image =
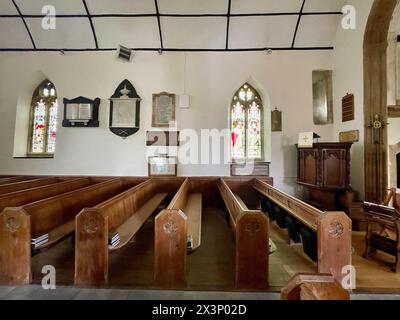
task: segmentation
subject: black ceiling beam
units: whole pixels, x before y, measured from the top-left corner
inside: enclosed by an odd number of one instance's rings
[[[159,15],[151,13],[149,14],[91,14],[90,17],[92,18],[124,18],[147,17],[178,17],[176,18],[185,17],[219,17],[226,18],[229,14],[164,14],[160,13]],[[30,15],[26,14],[24,15],[20,15],[0,14],[0,18],[42,18],[46,17],[67,18],[89,18],[89,16],[83,14],[70,14],[46,15],[38,14]],[[231,13],[229,16],[232,17],[242,17],[277,16],[298,16],[299,12],[273,12],[269,13]],[[333,12],[303,12],[301,16],[326,15],[342,15],[342,12]]]
[[[230,22],[231,6],[231,0],[228,1],[227,19],[226,38],[226,42],[225,49],[228,50],[229,46],[229,36]]]
[[[90,13],[87,5],[86,0],[82,0],[84,6],[87,14],[87,17],[89,20],[93,35],[95,43],[96,49],[98,49],[99,48],[98,43],[97,37],[95,29],[93,22],[92,17]]]
[[[298,18],[294,34],[292,44],[292,48],[294,47],[296,40],[299,27],[303,13],[304,8],[305,6],[306,0],[303,0],[303,2],[299,13],[298,14]]]
[[[163,51],[170,52],[251,52],[270,51],[268,50],[277,51],[319,51],[334,50],[334,47],[275,47],[277,48],[272,47],[268,48],[247,48],[225,49],[211,49],[173,48],[164,48]],[[92,52],[101,51],[116,51],[118,48],[78,48],[74,49],[70,48],[39,48],[35,49],[17,48],[0,48],[0,52],[33,52],[31,51],[40,52],[81,52],[94,51]],[[157,48],[131,48],[132,50],[137,51],[152,51],[157,52],[161,49]]]
[[[155,2],[156,14],[157,20],[159,33],[160,41],[160,49],[163,50],[163,38],[162,34],[160,14],[158,5],[158,1],[156,0],[153,1]]]
[[[36,49],[36,45],[32,35],[27,24],[23,15],[20,9],[14,0],[11,0],[17,11],[19,15],[16,17],[20,17],[23,23],[30,38],[33,48]]]

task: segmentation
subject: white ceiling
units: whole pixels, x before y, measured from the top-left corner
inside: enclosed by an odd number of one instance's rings
[[[217,50],[226,50],[226,42],[229,0],[47,0],[0,0],[0,50],[24,49],[31,50],[35,44],[37,49],[114,49],[120,44],[131,48],[159,49],[161,45],[157,14],[156,1],[160,15],[160,25],[164,49]],[[291,48],[296,33],[294,48],[308,48],[331,47],[340,19],[340,14],[320,14],[324,13],[339,13],[345,0],[306,0],[298,28],[296,28],[303,0],[231,0],[228,48],[233,49]],[[46,5],[54,5],[57,16],[55,30],[43,30],[42,25],[42,8]],[[84,5],[85,1],[93,22],[93,30]],[[22,15],[21,18],[13,2],[17,5]],[[98,44],[96,48],[95,36]]]

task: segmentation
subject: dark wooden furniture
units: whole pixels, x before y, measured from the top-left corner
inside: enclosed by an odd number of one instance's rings
[[[304,251],[310,258],[318,263],[318,273],[330,273],[339,281],[343,278],[342,269],[344,266],[351,265],[351,219],[343,212],[323,212],[285,193],[262,181],[255,179],[253,187],[259,193],[263,211],[268,215],[271,221],[275,220],[279,227],[288,230],[289,239],[295,242],[302,242]]]
[[[297,183],[309,189],[309,203],[318,208],[325,211],[345,210],[345,201],[346,191],[350,189],[350,150],[353,143],[315,143],[313,148],[298,148],[298,178]]]
[[[399,211],[394,208],[367,202],[364,202],[363,207],[363,211],[366,217],[367,225],[367,231],[365,241],[366,245],[363,257],[367,258],[376,253],[377,249],[394,256],[395,258],[395,262],[392,266],[392,271],[397,272],[397,270],[400,266],[400,215]]]

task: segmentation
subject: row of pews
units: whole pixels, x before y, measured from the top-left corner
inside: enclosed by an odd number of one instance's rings
[[[297,221],[300,234],[302,229],[315,234],[317,241],[318,273],[330,273],[338,280],[342,266],[351,264],[351,226],[344,213],[323,213],[281,192],[272,186],[269,178],[265,181],[249,178],[179,178],[115,177],[0,177],[0,283],[17,285],[31,283],[31,257],[49,249],[66,238],[75,235],[75,284],[85,286],[105,285],[108,281],[110,252],[118,250],[132,242],[144,223],[154,215],[154,285],[159,288],[183,288],[187,286],[187,255],[196,251],[201,245],[202,209],[204,205],[224,207],[235,245],[235,288],[257,290],[268,288],[268,259],[270,251],[269,222],[272,218],[272,212],[283,211],[287,218]],[[288,227],[290,234],[294,237],[294,227]],[[264,210],[260,210],[260,198]]]
[[[288,230],[288,242],[302,243],[305,254],[318,264],[318,273],[323,274],[332,274],[339,282],[343,277],[343,267],[351,265],[352,246],[351,241],[352,232],[351,219],[343,212],[323,212],[311,206],[306,203],[287,194],[260,180],[255,180],[254,184],[254,188],[259,194],[263,211],[267,213],[271,221],[275,221],[280,228]]]

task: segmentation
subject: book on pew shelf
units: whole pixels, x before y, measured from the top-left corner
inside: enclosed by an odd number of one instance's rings
[[[109,235],[109,243],[110,243],[116,240],[116,239],[120,239],[120,236],[118,232],[114,231],[112,232],[110,232]]]
[[[118,232],[111,232],[109,235],[109,242],[108,240],[109,249],[111,249],[117,246],[120,242],[120,236]]]
[[[190,250],[193,248],[193,239],[192,235],[189,235],[187,241],[187,249],[191,249]]]
[[[109,244],[108,248],[109,246],[109,249],[111,249],[115,248],[118,244],[119,246],[120,240],[116,240],[118,241],[113,242],[115,243]]]
[[[31,243],[35,248],[39,247],[44,244],[47,243],[49,239],[48,234],[47,234],[40,236],[41,237],[31,239]]]

